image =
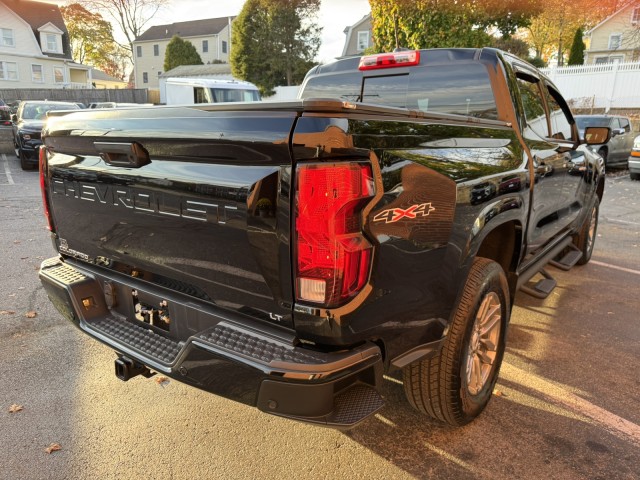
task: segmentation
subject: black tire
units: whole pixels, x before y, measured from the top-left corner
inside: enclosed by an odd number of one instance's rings
[[[597,233],[599,210],[599,198],[596,196],[588,215],[580,229],[577,235],[574,236],[573,243],[582,253],[582,258],[576,263],[579,265],[583,265],[589,262],[591,258]]]
[[[630,173],[630,176],[631,180],[640,180],[640,173]]]
[[[461,298],[453,317],[448,334],[439,355],[410,364],[403,369],[404,390],[409,403],[416,409],[436,419],[454,426],[460,426],[469,423],[483,411],[491,397],[498,375],[504,353],[506,328],[510,313],[509,289],[504,271],[496,262],[483,258],[476,258],[468,275]],[[482,343],[476,329],[479,319],[490,312],[494,312],[490,317],[493,323],[491,343],[496,342],[491,351],[491,363],[482,362],[474,347],[479,350]],[[469,379],[475,365],[474,359],[478,359],[482,374],[482,382],[478,384]]]
[[[22,170],[26,171],[34,169],[33,168],[33,166],[29,163],[27,158],[23,150],[19,148],[18,153],[19,151],[18,156],[19,157]]]

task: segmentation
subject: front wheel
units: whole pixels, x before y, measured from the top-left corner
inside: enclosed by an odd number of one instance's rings
[[[483,258],[476,258],[473,263],[460,300],[439,356],[414,362],[403,369],[404,388],[408,401],[414,408],[436,419],[455,426],[466,425],[483,411],[490,399],[496,382],[504,353],[506,328],[510,312],[509,289],[504,271],[496,262]]]
[[[573,240],[574,245],[582,252],[582,258],[576,263],[583,265],[589,262],[591,258],[595,242],[597,232],[599,209],[599,198],[596,196],[588,216],[585,220],[580,230]]]
[[[631,180],[640,180],[640,173],[635,173],[631,172],[630,175]]]

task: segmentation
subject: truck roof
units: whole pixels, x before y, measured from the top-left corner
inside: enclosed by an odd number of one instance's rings
[[[193,78],[177,77],[173,77],[166,80],[167,84],[196,86],[208,88],[223,87],[229,89],[259,90],[253,83],[240,80],[230,79]]]

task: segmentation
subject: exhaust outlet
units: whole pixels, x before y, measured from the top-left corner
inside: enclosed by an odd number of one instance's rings
[[[156,374],[152,372],[145,366],[125,356],[120,356],[115,361],[115,373],[116,377],[125,382],[139,375],[143,375],[146,379]]]

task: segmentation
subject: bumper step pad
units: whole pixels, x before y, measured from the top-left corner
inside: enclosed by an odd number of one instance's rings
[[[176,359],[182,347],[182,343],[169,339],[158,334],[149,329],[139,326],[127,321],[109,317],[108,318],[96,320],[89,323],[90,328],[99,332],[126,346],[135,349],[154,360],[167,365],[172,364]]]
[[[326,363],[326,356],[319,354],[314,356],[314,352],[308,351],[303,352],[293,346],[288,346],[256,336],[249,333],[220,323],[212,331],[200,334],[198,338],[211,346],[221,348],[252,359],[258,360],[266,364],[274,362],[282,362],[300,364],[321,364]]]

